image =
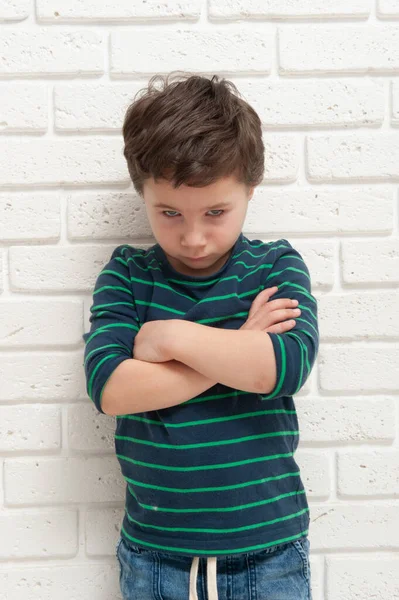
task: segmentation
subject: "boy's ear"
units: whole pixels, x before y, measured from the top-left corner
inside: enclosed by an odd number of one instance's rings
[[[254,195],[255,187],[251,187],[250,189],[249,187],[249,192],[248,192],[249,194],[248,201],[252,199],[253,195]]]

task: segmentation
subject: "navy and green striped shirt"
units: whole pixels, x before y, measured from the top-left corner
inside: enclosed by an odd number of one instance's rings
[[[235,389],[218,383],[199,395],[177,406],[116,417],[115,449],[126,484],[126,502],[121,534],[130,543],[143,548],[186,555],[214,556],[256,551],[308,535],[309,509],[299,467],[294,458],[299,439],[298,422],[293,397],[307,380],[315,361],[319,344],[316,298],[312,295],[309,271],[302,257],[286,239],[265,243],[260,240],[250,240],[241,233],[228,260],[217,273],[204,277],[183,276],[170,265],[162,248],[157,244],[146,250],[128,245],[118,246],[97,278],[93,295],[89,332],[84,334],[85,347],[84,364],[88,395],[101,413],[101,395],[106,382],[119,363],[131,358],[135,336],[144,322],[163,319],[183,319],[214,327],[237,330],[245,322],[253,300],[264,288],[278,285],[278,292],[270,298],[297,298],[301,312],[294,328],[285,334],[266,333],[272,340],[277,366],[277,381],[271,394],[259,394]]]

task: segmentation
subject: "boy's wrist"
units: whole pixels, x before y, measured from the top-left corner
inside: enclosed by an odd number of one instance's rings
[[[178,357],[180,355],[182,343],[186,334],[187,330],[191,323],[182,319],[172,319],[167,321],[168,325],[166,332],[161,341],[163,347],[165,351],[167,351],[173,360],[179,360]]]

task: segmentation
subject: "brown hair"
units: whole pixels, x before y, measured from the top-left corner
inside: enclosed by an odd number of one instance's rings
[[[124,153],[134,188],[142,197],[144,180],[152,176],[156,182],[159,178],[168,180],[176,188],[183,184],[195,187],[202,187],[235,173],[238,181],[244,183],[248,188],[257,186],[262,181],[264,173],[264,150],[260,118],[254,109],[245,101],[239,97],[240,93],[232,82],[214,75],[211,79],[202,76],[183,73],[181,81],[169,81],[180,72],[172,72],[164,78],[160,75],[153,76],[146,87],[138,92],[126,112],[122,130],[125,144]],[[161,90],[155,87],[159,79],[162,85]]]

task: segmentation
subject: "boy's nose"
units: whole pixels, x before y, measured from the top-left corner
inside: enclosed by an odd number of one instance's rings
[[[181,245],[185,248],[186,252],[187,252],[192,256],[200,256],[204,250],[206,246],[205,240],[203,235],[199,233],[190,233],[185,235],[182,239]]]

